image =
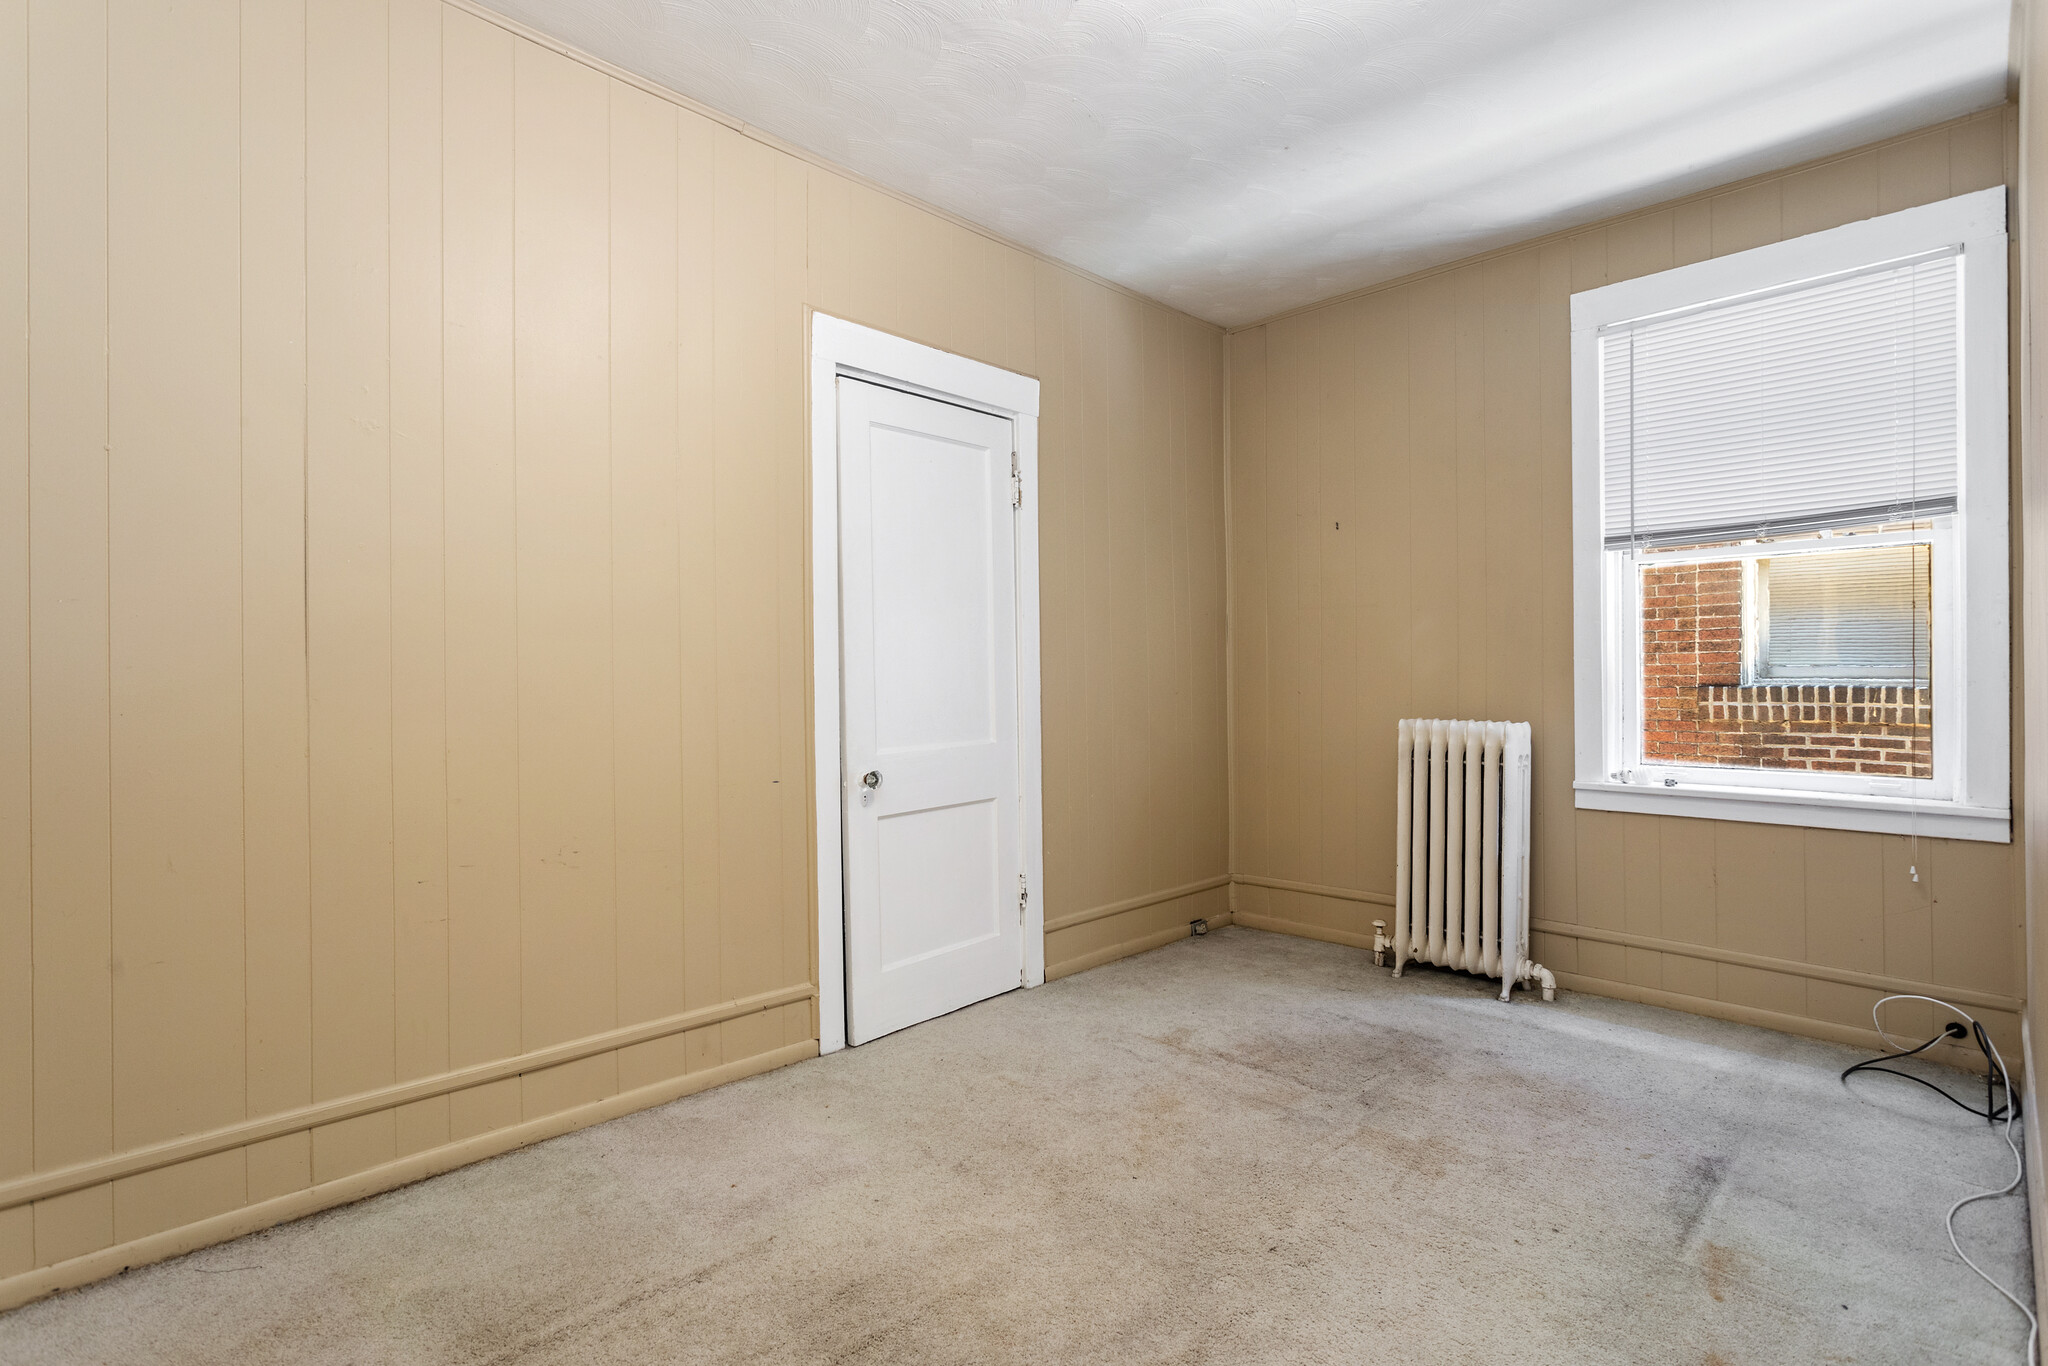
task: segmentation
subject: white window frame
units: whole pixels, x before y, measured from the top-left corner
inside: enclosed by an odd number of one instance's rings
[[[2008,497],[2009,452],[2006,194],[1998,187],[1572,295],[1575,798],[1577,808],[2011,842]],[[1927,531],[1665,553],[1605,550],[1598,333],[1605,327],[1949,247],[1960,247],[1961,349],[1958,508]],[[1642,764],[1640,722],[1640,562],[1718,561],[1909,541],[1932,544],[1934,596],[1934,776],[1929,780]]]

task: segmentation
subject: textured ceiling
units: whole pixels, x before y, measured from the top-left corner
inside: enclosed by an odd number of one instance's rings
[[[1231,326],[1515,240],[1803,160],[1998,103],[2005,93],[2010,0],[1364,0],[1322,5],[1265,0],[1190,5],[1169,0],[829,0],[780,4],[738,0],[486,0],[501,12],[888,185],[1206,319]]]

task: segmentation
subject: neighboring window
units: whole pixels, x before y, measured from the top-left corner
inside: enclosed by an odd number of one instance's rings
[[[1929,680],[1931,607],[1930,546],[1908,545],[1772,556],[1755,560],[1749,587],[1751,681],[1924,684]]]
[[[1580,806],[2005,840],[2009,837],[2007,708],[2005,292],[2003,190],[1968,196],[1573,296],[1579,746],[1575,786]]]

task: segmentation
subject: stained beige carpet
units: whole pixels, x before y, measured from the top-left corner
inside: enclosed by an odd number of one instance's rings
[[[1967,1186],[2002,1183],[2010,1156],[1988,1127],[1903,1081],[1835,1079],[1851,1051],[1586,995],[1501,1007],[1481,981],[1423,970],[1397,983],[1354,950],[1234,928],[974,1008],[863,1047],[694,1097],[0,1316],[0,1360],[10,1363],[772,1363],[1188,1362],[1645,1363],[2018,1362],[2024,1321],[1952,1258],[1941,1212]],[[2028,1279],[2021,1204],[2013,1198],[1966,1214],[1966,1237],[2009,1282]]]

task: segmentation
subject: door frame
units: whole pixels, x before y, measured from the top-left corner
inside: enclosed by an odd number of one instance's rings
[[[1038,380],[814,311],[810,321],[810,508],[812,693],[817,995],[821,1054],[846,1047],[846,983],[843,821],[848,792],[843,772],[837,382],[842,375],[1008,418],[1012,423],[1024,493],[1016,524],[1017,646],[1020,772],[1019,824],[1029,896],[1024,906],[1024,985],[1031,988],[1044,982],[1042,748],[1041,744],[1038,504]]]

